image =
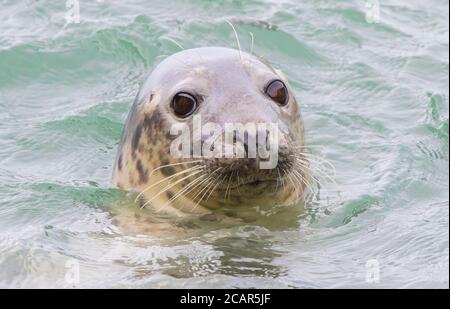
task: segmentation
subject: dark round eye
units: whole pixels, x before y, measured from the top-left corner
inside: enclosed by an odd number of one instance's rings
[[[197,102],[194,96],[184,92],[180,92],[175,95],[172,101],[171,106],[172,109],[176,116],[183,118],[185,118],[189,116],[196,110],[197,106]]]
[[[270,98],[279,104],[283,106],[287,105],[287,104],[289,100],[289,96],[287,88],[283,82],[279,80],[275,80],[270,83],[267,87],[265,92]]]

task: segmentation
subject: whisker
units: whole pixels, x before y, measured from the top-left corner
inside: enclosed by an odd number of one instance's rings
[[[216,178],[217,183],[216,184],[211,191],[206,200],[207,201],[208,201],[212,194],[216,189],[223,181],[224,180],[217,180]]]
[[[292,172],[299,181],[306,186],[306,187],[310,185],[310,181],[296,169],[293,169]]]
[[[291,144],[292,148],[299,149],[316,148],[322,148],[322,149],[326,147],[323,145],[292,145]]]
[[[204,191],[204,192],[200,199],[198,200],[193,209],[193,211],[197,208],[200,203],[201,202],[208,191],[211,184],[214,183],[215,179],[214,180],[213,176],[216,172],[221,170],[222,168],[219,167],[209,175],[209,179],[210,179],[208,182],[201,191],[198,192],[192,199],[192,201],[195,201],[196,198]]]
[[[210,183],[214,180],[212,176],[210,175],[203,181],[202,182],[203,188],[192,197],[192,201],[196,201],[195,200],[198,196],[204,192]]]
[[[304,170],[304,167],[300,167],[299,169],[295,168],[293,171],[294,175],[296,175],[296,178],[300,180],[304,185],[307,190],[314,193],[313,189],[313,185],[311,179],[311,178],[316,181],[318,182],[318,180],[315,180],[314,176],[310,173],[308,172],[309,177],[304,177],[306,176],[299,172],[299,170]]]
[[[169,37],[164,36],[159,38],[162,39],[169,41],[173,43],[182,50],[185,50],[185,48],[179,43],[175,40]]]
[[[239,51],[239,55],[242,63],[243,59],[242,51],[239,38],[236,30],[234,26],[229,20],[225,20],[230,26],[232,29],[234,33],[237,43]]]
[[[323,163],[327,165],[332,169],[335,171],[335,167],[334,166],[331,162],[324,158],[310,153],[304,152],[303,152],[299,155],[306,159],[312,159],[312,161],[317,161]]]
[[[301,158],[297,158],[297,162],[304,168],[306,168],[312,171],[319,173],[321,177],[328,180],[329,181],[334,183],[334,180],[332,176],[327,173],[325,165],[320,162],[309,161],[305,161]],[[333,170],[333,175],[335,175],[335,170]],[[313,166],[310,165],[313,164]],[[307,163],[308,165],[305,164]]]
[[[296,200],[298,200],[300,196],[300,191],[299,186],[298,188],[300,182],[296,182],[295,180],[295,176],[294,178],[293,173],[289,173],[288,177],[289,179],[293,185],[296,196]]]
[[[206,180],[208,184],[209,182],[213,177],[213,176],[216,172],[221,170],[222,168],[219,167],[210,174],[205,181],[206,183]],[[201,192],[203,192],[204,187],[202,190],[195,195],[192,199],[193,200],[195,200]]]
[[[231,177],[229,173],[228,175],[224,176],[224,181],[226,177],[227,181],[224,182],[227,184],[229,183],[230,176]],[[227,192],[228,188],[228,186],[225,187],[224,195],[224,199],[226,199]]]
[[[300,168],[301,169],[306,169],[310,171],[310,177],[316,182],[322,185],[320,181],[317,177],[314,176],[314,173],[318,174],[319,177],[334,184],[336,187],[337,185],[335,181],[332,176],[327,173],[326,168],[326,164],[323,162],[318,161],[314,159],[312,160],[306,160],[302,153],[302,156],[298,156],[294,155],[296,163]],[[335,175],[335,170],[333,170],[333,175]],[[330,166],[333,167],[335,166]]]
[[[200,198],[195,205],[193,209],[194,210],[196,209],[206,195],[209,191],[209,189],[211,186],[216,181],[213,177],[206,185],[202,191],[203,192],[204,190],[204,192]]]
[[[145,192],[159,184],[163,182],[171,179],[177,176],[194,170],[203,168],[203,166],[195,166],[190,168],[189,168],[179,172],[173,175],[171,175],[149,186],[139,193],[135,200],[136,203],[139,199]],[[152,177],[153,172],[152,172],[148,178],[150,179],[151,175]],[[167,166],[163,166],[160,168],[170,166],[172,165],[165,165]],[[152,171],[156,171],[156,168],[155,170]]]
[[[194,211],[197,208],[200,203],[204,198],[208,192],[210,192],[207,199],[205,200],[207,201],[213,192],[219,184],[220,182],[216,181],[218,180],[213,178],[212,182],[210,182],[207,186],[208,189],[206,190],[194,207]],[[215,186],[214,184],[215,182],[216,182]],[[211,189],[211,190],[209,189],[210,187]],[[214,187],[212,186],[214,185]]]
[[[294,173],[301,182],[306,186],[310,183],[309,182],[307,179],[308,178],[297,170],[303,170],[305,169],[303,165],[302,167],[300,164],[300,169],[294,168],[293,170],[292,168],[292,173]]]
[[[166,58],[170,56],[166,54],[160,54],[162,55],[159,55],[155,58],[159,59],[160,58]]]
[[[240,181],[239,170],[237,170],[237,185],[236,189],[237,189],[239,195],[241,195],[240,188],[239,190],[240,185]]]
[[[282,186],[284,187],[284,191],[286,191],[288,189],[287,184],[287,180],[284,176],[282,179]],[[284,170],[283,171],[282,169],[283,173],[285,173]]]
[[[151,171],[149,177],[151,177],[153,173],[163,168],[168,167],[177,166],[185,164],[193,164],[198,163],[203,161],[201,160],[196,160],[192,161],[180,162],[168,164],[160,166],[156,168]]]
[[[311,166],[311,162],[307,160],[301,159],[303,158],[296,157],[295,159],[295,163],[300,167],[300,169],[306,170],[310,175],[312,171]],[[316,171],[320,171],[322,173],[320,174],[326,175],[326,173],[320,169],[316,169]],[[313,175],[310,176],[313,177]]]
[[[195,186],[196,187],[197,187],[205,183],[207,184],[198,192],[197,193],[192,199],[192,201],[196,201],[195,200],[208,186],[210,182],[214,180],[213,178],[213,174],[222,168],[218,168],[212,173],[205,178],[205,179]],[[197,206],[197,205],[192,209],[195,210]],[[189,192],[192,191],[191,189]],[[181,209],[184,208],[183,206]],[[187,192],[186,195],[188,194]]]
[[[175,200],[184,195],[186,196],[188,194],[193,190],[203,183],[203,182],[206,176],[207,179],[207,174],[204,174],[195,179],[185,187],[183,189],[176,193],[176,195],[171,198],[164,204],[162,208],[169,205],[175,201]],[[179,210],[181,211],[183,207]]]
[[[228,178],[227,185],[225,192],[225,199],[228,199],[229,197],[229,192],[232,180],[232,176],[234,172],[233,172],[229,174],[227,180]]]
[[[278,190],[281,180],[282,177],[281,176],[279,167],[277,166],[276,170],[278,175],[277,179],[277,183],[275,191],[279,191]]]
[[[308,169],[310,170],[314,170],[319,171],[324,178],[326,178],[332,182],[334,182],[332,175],[334,176],[336,175],[336,171],[334,166],[329,162],[319,157],[315,156],[309,156],[304,153],[300,154],[302,155],[293,155],[293,157],[297,158],[295,159],[301,163],[302,163],[303,167]],[[331,175],[327,170],[331,168]]]
[[[227,195],[226,199],[229,199],[231,195],[232,187],[231,189],[231,185],[233,182],[233,178],[235,170],[230,173],[230,177],[228,182],[227,191]]]
[[[254,34],[251,32],[249,32],[249,33],[251,37],[251,54],[253,54],[254,46]]]
[[[291,176],[291,173],[288,173],[285,168],[281,167],[282,170],[285,175],[291,183],[293,188],[294,188],[295,191],[297,196],[298,196],[297,188],[294,181],[293,180]]]
[[[193,173],[189,174],[189,175],[182,178],[176,181],[175,183],[171,184],[170,184],[161,190],[144,204],[141,208],[143,208],[154,200],[154,199],[162,194],[179,183],[199,173],[203,172],[202,170],[198,170]]]

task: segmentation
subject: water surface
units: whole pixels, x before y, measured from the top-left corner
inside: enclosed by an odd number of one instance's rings
[[[448,1],[380,1],[380,20],[366,18],[367,6],[365,1],[275,1],[263,0],[235,1],[180,0],[172,1],[80,1],[80,24],[66,24],[66,1],[0,0],[0,287],[133,287],[166,288],[231,287],[246,288],[415,287],[448,288],[449,284],[449,30]],[[122,233],[114,222],[114,213],[119,209],[134,211],[133,197],[108,186],[115,154],[128,111],[140,85],[150,70],[166,56],[179,50],[168,38],[174,39],[186,48],[209,46],[237,47],[234,35],[226,19],[235,24],[245,51],[251,48],[251,32],[255,37],[254,53],[267,59],[288,74],[302,108],[308,144],[325,146],[313,151],[332,162],[336,169],[335,184],[326,181],[308,201],[305,213],[294,207],[262,211],[255,205],[249,205],[249,220],[240,224],[205,222],[181,225],[186,232],[185,236],[161,238],[156,235],[134,235]],[[72,280],[67,275],[78,262],[80,281]]]

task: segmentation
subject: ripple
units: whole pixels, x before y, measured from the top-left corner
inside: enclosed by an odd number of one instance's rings
[[[0,287],[75,287],[66,282],[67,262],[78,261],[82,273],[80,287],[270,288],[377,287],[448,287],[448,198],[449,127],[448,104],[448,3],[433,0],[429,3],[395,0],[380,4],[380,24],[368,24],[365,19],[365,2],[302,1],[286,0],[214,1],[200,0],[151,3],[140,0],[120,1],[81,1],[81,24],[65,24],[65,3],[46,0],[7,1],[2,1],[0,49],[0,259]],[[250,51],[254,35],[254,52],[282,69],[289,77],[303,112],[308,145],[323,145],[315,154],[325,157],[336,167],[335,184],[324,182],[306,202],[306,211],[299,207],[263,209],[256,206],[243,210],[223,210],[246,222],[201,222],[195,219],[175,220],[153,213],[136,209],[134,195],[108,188],[117,145],[129,108],[138,89],[148,72],[165,57],[180,50],[168,37],[187,48],[216,45],[237,48],[234,32],[224,20],[230,20],[236,26],[243,49]],[[166,235],[155,226],[148,236],[134,224],[139,220],[124,221],[141,233],[125,233],[116,222],[122,211],[147,223],[147,218],[175,226],[180,234]],[[381,267],[381,281],[375,285],[366,282],[366,262],[376,259]]]

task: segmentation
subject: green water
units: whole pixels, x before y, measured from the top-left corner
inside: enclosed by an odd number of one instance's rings
[[[449,288],[449,28],[448,1],[380,1],[379,24],[366,21],[366,1],[298,1],[290,0],[209,1],[205,0],[149,1],[80,1],[80,23],[65,25],[66,1],[0,0],[0,287],[265,287],[269,288],[292,287],[416,287]],[[134,97],[149,71],[166,56],[179,50],[167,37],[173,38],[185,47],[218,46],[236,47],[235,35],[224,20],[229,18],[236,26],[243,48],[249,51],[253,32],[255,54],[263,56],[289,76],[303,111],[308,144],[323,145],[314,152],[330,160],[336,168],[335,183],[323,183],[317,194],[308,200],[306,213],[299,212],[295,207],[262,212],[252,206],[253,218],[241,224],[206,223],[197,227],[195,234],[168,241],[151,235],[123,235],[113,222],[113,212],[122,207],[136,207],[126,193],[108,187],[112,166],[126,116]],[[71,280],[67,275],[74,261],[79,265],[79,280]]]

